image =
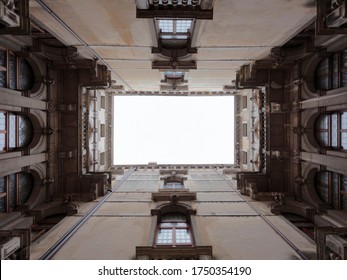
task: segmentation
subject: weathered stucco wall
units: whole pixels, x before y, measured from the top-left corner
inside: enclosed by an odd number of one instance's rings
[[[270,218],[273,224],[285,235],[299,247],[306,251],[314,251],[314,245],[285,219],[279,216],[274,216],[269,210],[266,203],[258,202],[250,204],[236,191],[236,182],[219,171],[204,169],[202,170],[189,170],[185,186],[191,191],[197,192],[197,200],[192,202],[184,202],[197,211],[192,223],[196,245],[211,245],[213,249],[213,258],[218,259],[298,259],[298,255],[262,218],[260,214]],[[151,209],[154,209],[163,202],[154,202],[151,198],[151,193],[158,190],[163,184],[158,170],[136,171],[125,181],[120,185],[122,177],[117,178],[118,188],[107,200],[79,230],[77,235],[73,236],[54,257],[54,259],[134,259],[136,246],[147,246],[152,244],[156,219],[151,216]],[[38,243],[33,246],[32,258],[37,258],[57,240],[59,236],[88,211],[96,202],[80,205],[80,211],[78,215],[67,218],[48,234],[49,238],[45,238],[43,243]]]

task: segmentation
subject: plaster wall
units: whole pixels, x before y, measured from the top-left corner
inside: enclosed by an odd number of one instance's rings
[[[218,170],[203,169],[205,170],[189,170],[185,184],[189,191],[197,193],[197,200],[184,203],[196,210],[196,215],[192,215],[192,228],[197,246],[212,245],[213,249],[213,258],[218,259],[299,259],[298,255],[264,220],[261,215],[269,217],[280,231],[291,238],[300,247],[306,250],[314,250],[314,246],[294,227],[287,221],[279,216],[275,216],[270,212],[267,204],[261,202],[251,203],[237,192],[235,180]],[[124,181],[125,175],[118,177],[116,183],[116,188],[106,201],[64,246],[54,257],[55,259],[135,259],[135,247],[152,245],[156,221],[156,217],[151,215],[151,210],[166,202],[154,202],[151,198],[152,192],[158,192],[160,187],[163,183],[157,170],[149,170],[145,171],[135,171]],[[78,214],[72,217],[67,217],[51,231],[47,233],[47,238],[33,246],[32,255],[33,259],[37,258],[61,237],[63,233],[86,214],[98,202],[82,203]]]

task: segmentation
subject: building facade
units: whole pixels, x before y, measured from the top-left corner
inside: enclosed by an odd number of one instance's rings
[[[157,90],[128,90],[143,82],[144,77],[120,79],[106,54],[102,56],[95,51],[95,57],[86,54],[86,50],[97,49],[98,45],[84,44],[83,33],[75,34],[65,22],[53,24],[48,12],[59,22],[58,5],[67,5],[69,1],[56,4],[25,0],[21,1],[0,1],[0,7],[4,12],[0,19],[0,225],[1,259],[347,259],[347,93],[347,52],[346,1],[316,1],[313,16],[299,23],[295,31],[279,45],[272,46],[268,56],[260,55],[250,61],[233,59],[242,65],[235,70],[236,79],[219,90],[188,90],[195,88],[194,74],[205,61],[199,56],[208,57],[207,49],[197,43],[209,29],[206,21],[222,24],[224,1],[169,1],[135,1],[131,4],[120,1],[127,19],[122,22],[147,20],[154,23],[155,42],[152,46],[151,70],[160,73]],[[155,163],[130,166],[113,165],[112,151],[113,125],[113,96],[118,95],[235,95],[235,113],[235,163],[215,165],[159,165]],[[130,64],[125,51],[117,53],[119,63]],[[215,79],[204,79],[213,87]],[[75,38],[65,36],[68,28]],[[136,13],[129,20],[128,9]],[[173,30],[165,26],[171,19]],[[210,73],[225,75],[212,69]],[[223,47],[223,40],[216,43]]]

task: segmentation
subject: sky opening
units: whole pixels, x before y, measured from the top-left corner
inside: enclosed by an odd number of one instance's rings
[[[228,96],[153,96],[114,96],[114,123],[113,128],[114,134],[113,159],[115,165],[132,164],[147,164],[152,161],[161,164],[234,164],[234,96]]]

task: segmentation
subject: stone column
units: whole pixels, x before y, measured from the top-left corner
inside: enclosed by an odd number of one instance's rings
[[[0,160],[0,174],[5,173],[5,172],[9,174],[9,171],[16,170],[17,170],[23,167],[33,165],[37,163],[43,162],[47,160],[47,153],[42,153],[38,154],[11,158]]]
[[[334,156],[318,154],[305,152],[301,152],[300,156],[301,160],[323,165],[327,167],[331,171],[347,175],[347,158],[338,157]]]

